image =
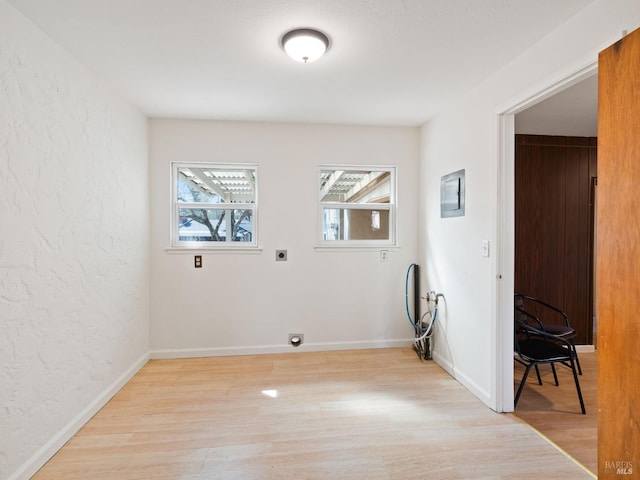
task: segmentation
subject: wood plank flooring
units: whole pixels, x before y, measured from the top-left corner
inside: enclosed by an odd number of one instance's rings
[[[583,374],[579,379],[587,413],[582,416],[571,370],[564,368],[558,368],[559,387],[555,386],[550,366],[541,367],[543,386],[538,385],[533,371],[530,375],[515,412],[516,415],[542,433],[595,474],[597,469],[597,352],[579,353]],[[523,366],[516,364],[515,377],[516,389],[519,384],[524,370]]]
[[[495,414],[433,362],[419,360],[410,348],[390,349],[168,360],[152,360],[32,478],[37,479],[200,480],[307,479],[376,480],[449,479],[537,479],[542,478],[589,479],[590,475],[512,414]]]

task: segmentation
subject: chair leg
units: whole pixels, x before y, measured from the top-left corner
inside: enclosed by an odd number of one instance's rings
[[[580,403],[582,414],[586,414],[586,411],[579,382],[575,364],[573,359],[571,359],[571,367],[573,374],[576,387]]]
[[[514,409],[517,404],[527,379],[530,369],[533,364],[528,364],[530,365],[527,365],[520,384],[518,390],[514,399]],[[535,366],[537,370],[537,363]]]
[[[537,364],[535,364],[535,369],[537,377],[538,383],[540,385],[542,385],[541,375],[540,374],[539,369]]]
[[[572,338],[570,341],[571,347],[572,348],[576,363],[579,375],[582,375],[582,371],[578,356],[576,347],[574,342]]]
[[[554,363],[551,363],[551,367],[553,374],[556,387],[557,386],[559,386],[559,384],[557,374]]]

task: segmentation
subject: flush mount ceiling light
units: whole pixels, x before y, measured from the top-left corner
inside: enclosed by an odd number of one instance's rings
[[[296,61],[307,63],[315,60],[321,57],[326,51],[329,45],[329,38],[321,32],[310,28],[301,28],[289,31],[282,37],[281,44],[287,54]]]

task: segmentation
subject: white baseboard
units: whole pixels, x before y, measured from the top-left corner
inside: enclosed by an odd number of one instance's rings
[[[436,352],[433,352],[433,360],[455,379],[466,388],[488,407],[495,411],[496,409],[495,403],[489,392],[477,385],[473,380]]]
[[[434,352],[433,355],[433,360],[455,379],[474,394],[476,396],[486,405],[493,410],[496,410],[496,406],[489,392],[481,388],[467,376],[443,357]],[[586,353],[595,351],[594,345],[576,345],[576,349],[578,353]]]
[[[410,338],[406,339],[397,339],[370,341],[338,342],[322,343],[304,343],[298,347],[294,347],[287,345],[246,346],[234,347],[199,348],[193,349],[167,349],[151,350],[150,359],[167,359],[224,356],[249,355],[283,353],[310,352],[344,350],[376,349],[383,348],[406,347],[413,344],[413,339]]]
[[[146,364],[150,357],[149,353],[146,353],[113,383],[102,392],[80,413],[56,434],[29,459],[10,476],[7,480],[28,480],[90,419]]]
[[[590,353],[595,351],[596,350],[594,346],[595,345],[576,345],[576,351],[579,353]]]

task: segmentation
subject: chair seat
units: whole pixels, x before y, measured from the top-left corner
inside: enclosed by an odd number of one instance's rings
[[[553,362],[566,361],[570,360],[572,354],[571,350],[551,341],[538,339],[519,340],[519,354],[523,360],[530,362]]]
[[[576,332],[573,328],[562,325],[544,324],[544,330],[549,333],[553,335],[567,337],[571,336],[575,336]]]
[[[526,366],[525,371],[514,399],[514,407],[516,406],[521,395],[531,368],[534,367],[538,376],[538,382],[541,386],[542,384],[538,370],[538,365],[543,364],[550,364],[551,366],[556,386],[558,386],[558,379],[555,367],[556,363],[569,367],[572,371],[577,393],[579,399],[582,414],[586,414],[586,410],[584,404],[574,360],[577,356],[568,341],[563,339],[561,341],[565,343],[564,347],[555,341],[543,338],[535,338],[529,337],[525,339],[519,339],[517,334],[515,340],[516,352],[518,356],[515,360]],[[546,332],[529,327],[528,332],[543,337],[557,338],[552,336]],[[525,328],[524,324],[520,323],[519,328]]]

